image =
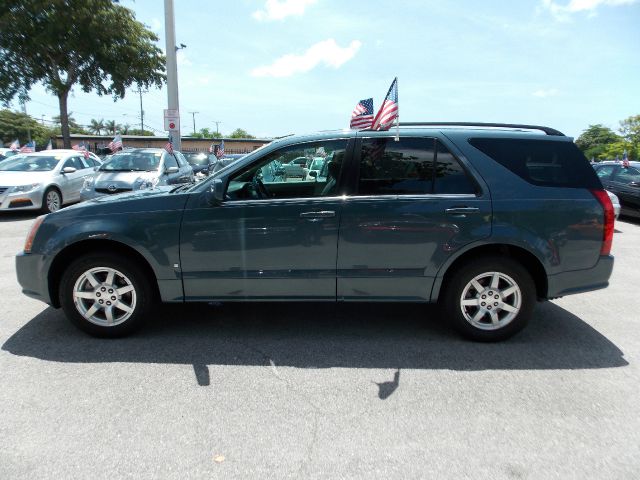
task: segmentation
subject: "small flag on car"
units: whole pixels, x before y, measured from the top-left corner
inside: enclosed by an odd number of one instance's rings
[[[367,129],[371,127],[373,119],[373,98],[367,98],[369,99],[360,100],[352,112],[350,123],[350,128],[356,130]]]
[[[384,101],[374,119],[371,128],[373,130],[389,130],[393,124],[394,120],[398,120],[399,114],[397,76],[392,83],[386,96]]]
[[[211,143],[208,150],[210,152],[208,153],[213,153],[214,151],[214,145],[215,144]]]
[[[20,143],[18,139],[15,139],[11,144],[9,148],[13,151],[18,151],[20,148]]]
[[[623,153],[622,161],[623,163],[623,167],[628,167],[630,166],[628,158],[627,150],[625,149]]]
[[[168,153],[172,154],[174,153],[173,146],[173,138],[171,133],[169,133],[168,140],[164,147],[164,148]]]
[[[217,151],[216,155],[218,158],[222,158],[223,157],[225,152],[224,149],[224,140],[222,140],[220,145]]]
[[[35,141],[31,141],[24,145],[20,150],[21,153],[32,153],[35,151],[36,145]]]
[[[47,145],[46,150],[52,150],[52,143],[51,139],[50,139]]]
[[[113,140],[108,144],[108,148],[113,152],[123,148],[123,144],[122,139],[120,133],[116,134]]]
[[[71,146],[73,150],[79,151],[83,153],[84,158],[88,158],[89,156],[88,146],[84,141],[79,144]]]

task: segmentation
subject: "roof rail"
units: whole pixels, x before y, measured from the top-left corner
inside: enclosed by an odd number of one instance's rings
[[[554,136],[566,136],[561,132],[552,128],[543,126],[522,124],[495,123],[473,122],[400,122],[400,126],[408,127],[419,126],[449,126],[472,127],[484,127],[507,128],[517,129],[538,130],[543,132],[547,135]]]

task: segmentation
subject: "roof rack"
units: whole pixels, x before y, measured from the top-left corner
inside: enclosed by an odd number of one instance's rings
[[[449,126],[472,127],[484,127],[507,128],[517,129],[536,130],[543,131],[546,135],[555,136],[566,136],[561,132],[552,128],[543,126],[522,124],[495,123],[473,122],[400,122],[400,126],[408,127],[419,126]]]

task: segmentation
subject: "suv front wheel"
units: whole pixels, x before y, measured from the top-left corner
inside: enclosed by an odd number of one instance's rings
[[[62,276],[60,292],[61,306],[72,323],[89,334],[100,337],[118,337],[126,335],[139,328],[144,322],[151,308],[153,296],[149,284],[140,268],[134,263],[127,261],[116,255],[104,254],[90,254],[82,257],[73,262]]]
[[[510,337],[524,328],[532,315],[536,298],[536,289],[530,274],[522,265],[508,258],[491,256],[472,261],[457,269],[448,280],[445,290],[442,305],[447,320],[457,330],[465,336],[476,341],[499,341]]]

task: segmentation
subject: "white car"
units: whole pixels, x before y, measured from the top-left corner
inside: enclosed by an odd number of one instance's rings
[[[89,153],[86,159],[81,151],[57,149],[17,155],[0,162],[0,210],[41,210],[47,213],[56,211],[66,204],[80,201],[80,191],[83,185],[85,178],[93,176],[97,167],[101,165],[99,158],[93,153]]]
[[[611,200],[614,210],[614,215],[616,219],[619,217],[621,209],[621,205],[620,205],[618,197],[613,193],[607,190],[606,191],[608,195]]]
[[[6,148],[2,147],[4,148],[0,148],[0,161],[20,153],[18,152],[20,151],[9,149],[11,148]]]

